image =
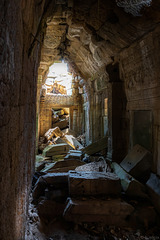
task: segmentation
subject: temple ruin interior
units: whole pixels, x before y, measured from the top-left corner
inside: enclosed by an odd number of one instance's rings
[[[160,82],[160,10],[160,0],[0,0],[0,138],[1,149],[0,154],[0,240],[109,240],[160,239]]]

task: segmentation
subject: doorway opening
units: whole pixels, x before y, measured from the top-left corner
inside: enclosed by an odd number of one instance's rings
[[[47,93],[57,94],[66,95],[72,95],[72,79],[73,79],[72,75],[73,74],[68,71],[68,64],[63,61],[61,62],[56,62],[50,66],[48,74],[45,82],[45,86],[47,89]]]

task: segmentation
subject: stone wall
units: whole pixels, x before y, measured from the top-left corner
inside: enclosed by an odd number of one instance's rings
[[[69,112],[70,120],[69,118],[70,123],[69,125],[70,129],[75,131],[75,133],[79,134],[81,133],[80,128],[81,124],[81,113],[80,115],[81,110],[80,103],[76,96],[72,95],[66,95],[54,94],[50,93],[46,94],[46,92],[47,91],[43,90],[43,95],[41,95],[40,105],[39,114],[39,136],[43,136],[48,129],[52,128],[52,108],[69,108]]]
[[[160,37],[160,26],[158,26],[151,32],[150,32],[138,41],[130,46],[130,47],[121,52],[120,59],[120,67],[121,77],[124,81],[127,100],[127,110],[129,114],[130,118],[130,147],[134,146],[133,145],[134,139],[134,134],[133,129],[135,129],[133,121],[136,113],[139,122],[142,121],[142,125],[141,134],[144,135],[144,144],[148,144],[148,148],[152,151],[153,155],[153,170],[160,175],[160,129],[160,93],[159,95],[160,90],[159,73],[160,59],[159,55],[160,43],[159,39]],[[150,126],[148,132],[149,133],[145,132],[146,119],[148,117],[148,124],[152,123],[151,124],[151,128]],[[146,117],[143,121],[141,115],[142,110],[146,112]],[[151,142],[146,143],[145,136]],[[142,139],[136,139],[140,141]]]
[[[33,49],[31,46],[39,25],[43,10],[45,1],[42,0],[40,4],[36,1],[28,0],[27,1],[11,0],[2,0],[0,3],[0,32],[0,108],[0,141],[1,145],[0,158],[0,239],[7,240],[24,240],[26,214],[28,199],[30,188],[31,179],[34,167],[35,142],[36,120],[36,92],[37,78],[38,58],[40,45],[38,41],[40,38],[35,41]]]
[[[0,238],[4,240],[23,240],[28,196],[34,162],[36,126],[36,95],[37,93],[37,123],[38,121],[40,96],[40,88],[50,65],[58,56],[65,55],[65,59],[69,62],[75,72],[85,80],[84,89],[85,94],[83,107],[78,108],[79,114],[75,111],[73,121],[75,125],[77,116],[81,119],[82,125],[86,135],[88,143],[96,140],[104,134],[103,121],[109,126],[105,128],[105,135],[108,127],[109,140],[108,145],[110,155],[116,157],[119,150],[123,153],[130,148],[126,143],[133,145],[136,127],[134,124],[138,111],[147,111],[152,124],[152,144],[151,149],[154,155],[153,170],[160,175],[160,124],[159,69],[160,61],[159,54],[160,44],[159,40],[160,30],[159,24],[160,20],[159,12],[160,8],[159,0],[155,1],[142,17],[133,17],[117,7],[115,1],[109,0],[95,1],[96,0],[84,1],[80,0],[74,1],[61,1],[67,4],[62,7],[59,3],[54,12],[54,1],[46,0],[23,0],[19,1],[1,0],[0,5],[0,50],[0,120],[1,138],[0,167],[1,171],[0,180]],[[108,76],[106,74],[106,65],[119,63],[120,79],[115,80],[107,67]],[[47,25],[46,37],[42,48],[38,82],[38,92],[36,93],[37,85],[37,71],[39,60],[39,53],[46,26]],[[108,119],[104,112],[104,101],[108,97]],[[118,126],[116,122],[117,117],[118,112]],[[126,149],[121,148],[124,143]],[[122,139],[124,140],[118,145]]]

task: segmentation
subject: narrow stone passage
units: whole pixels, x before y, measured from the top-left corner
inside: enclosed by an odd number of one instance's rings
[[[160,0],[39,0],[1,0],[0,7],[0,150],[0,240],[65,239],[159,239],[160,233],[159,229],[160,199],[160,93],[159,73],[160,57]],[[60,63],[64,66],[68,66],[63,74],[55,71],[54,67]],[[65,85],[64,80],[69,81]]]

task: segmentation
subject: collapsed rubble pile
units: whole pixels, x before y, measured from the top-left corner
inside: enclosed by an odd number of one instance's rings
[[[52,126],[53,128],[58,127],[61,129],[67,128],[69,125],[69,112],[65,109],[60,109],[58,110],[52,109]]]
[[[158,219],[157,211],[149,199],[149,193],[156,207],[159,203],[160,194],[157,190],[160,182],[151,171],[152,156],[151,153],[139,145],[136,145],[120,164],[112,162],[101,156],[96,156],[96,152],[103,151],[106,147],[106,137],[84,148],[72,135],[65,135],[58,127],[49,130],[45,135],[45,138],[53,143],[43,149],[42,155],[37,156],[36,170],[40,172],[36,183],[33,190],[33,201],[37,208],[39,216],[42,222],[47,224],[57,219],[63,219],[69,222],[73,222],[79,225],[100,223],[104,226],[131,227],[136,228],[147,228],[155,225]],[[87,158],[92,162],[86,163]]]

